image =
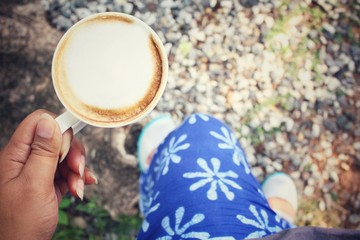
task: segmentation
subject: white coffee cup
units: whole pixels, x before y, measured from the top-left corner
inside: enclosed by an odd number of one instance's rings
[[[56,119],[63,133],[72,126],[74,134],[83,128],[87,124],[100,127],[118,127],[130,124],[145,116],[154,108],[161,97],[166,86],[168,70],[168,62],[165,49],[159,37],[150,27],[140,20],[127,14],[112,12],[107,12],[90,16],[73,25],[64,35],[56,47],[52,63],[52,75],[54,87],[57,95],[67,111]]]

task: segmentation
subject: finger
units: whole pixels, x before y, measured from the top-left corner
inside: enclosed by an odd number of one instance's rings
[[[61,148],[60,153],[60,158],[59,162],[61,163],[64,160],[68,153],[70,148],[73,137],[73,135],[72,128],[69,128],[63,135]]]
[[[55,192],[57,199],[58,205],[59,205],[62,199],[62,195],[59,187],[57,184],[53,185],[55,186]]]
[[[59,164],[58,168],[58,172],[57,172],[59,176],[59,178],[63,178],[67,179],[69,172],[71,172],[71,171],[66,163],[62,162],[63,163]]]
[[[39,119],[41,115],[48,112],[44,110],[37,110],[25,118],[19,125],[16,129],[12,136],[7,145],[2,152],[2,157],[0,163],[0,169],[2,169],[2,174],[0,174],[0,178],[13,179],[19,175],[29,156],[31,151],[31,145],[33,141],[36,127]]]
[[[65,179],[60,179],[56,181],[55,182],[55,190],[58,201],[58,203],[59,205],[61,201],[63,196],[68,192],[68,188],[67,183]]]
[[[46,113],[41,115],[38,121],[35,129],[34,140],[32,141],[30,154],[22,172],[28,181],[34,181],[33,183],[38,186],[45,184],[52,186],[58,162],[62,140],[62,135],[59,127],[55,119]]]
[[[59,178],[62,178],[67,179],[70,173],[76,174],[80,176],[78,177],[81,177],[79,173],[75,172],[72,171],[69,167],[66,162],[61,162],[63,163],[59,164],[57,174],[58,172]]]
[[[58,186],[62,196],[64,196],[69,190],[68,185],[66,179],[61,179],[56,182],[56,183]]]
[[[81,199],[82,200],[83,200],[84,194],[84,181],[79,175],[72,172],[69,172],[68,174],[67,181],[69,189],[69,191],[72,195]]]
[[[83,177],[85,168],[85,149],[84,147],[79,140],[75,138],[72,143],[69,152],[65,161],[70,170],[74,172],[74,173],[78,173],[81,177]]]
[[[98,180],[96,176],[89,168],[85,168],[84,175],[84,177],[83,177],[85,185],[87,185],[98,184]],[[63,179],[67,179],[69,175],[69,173],[76,174],[80,175],[79,174],[72,171],[67,165],[62,163],[62,164],[59,165],[58,170],[58,175],[59,175],[58,179],[65,178]]]
[[[85,171],[84,177],[85,185],[99,184],[98,183],[98,181],[96,176],[95,175],[90,169],[86,168]]]

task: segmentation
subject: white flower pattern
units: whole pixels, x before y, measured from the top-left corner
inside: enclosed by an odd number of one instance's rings
[[[235,238],[231,236],[225,236],[223,237],[218,237],[210,238],[207,240],[235,240]]]
[[[146,191],[148,196],[152,196],[153,194],[153,188],[155,183],[154,182],[151,176],[150,176],[146,178],[144,187],[145,193]]]
[[[224,125],[204,114],[193,114],[159,147],[156,154],[149,172],[141,180],[141,205],[144,216],[143,224],[139,233],[139,239],[149,239],[166,240],[185,239],[231,240],[248,238],[261,237],[278,232],[291,226],[286,220],[268,210],[269,206],[259,184],[255,184],[254,190],[245,189],[250,177],[250,168],[244,153],[232,132]],[[223,214],[224,222],[235,222],[232,227],[217,226],[213,228],[209,227],[215,214]],[[240,200],[246,211],[238,212],[231,211],[230,205],[221,205],[221,210],[214,207],[219,205],[217,201],[226,202],[230,204],[236,204]],[[172,186],[172,181],[179,181],[178,176],[182,176],[182,182],[185,186],[178,185],[172,189],[175,194],[166,195],[166,189]],[[191,207],[194,203],[181,198],[184,194],[194,196],[200,205],[195,208]],[[237,228],[242,226],[249,230],[245,232],[238,232],[232,228]],[[168,215],[164,211],[173,208],[175,203],[179,203]],[[231,236],[220,232],[223,227],[225,232],[232,232]],[[219,151],[207,151],[212,148]],[[212,127],[218,123],[217,128]],[[242,198],[245,193],[247,198]],[[254,182],[252,178],[249,182]],[[253,197],[255,201],[251,201]]]
[[[282,225],[281,226],[284,230],[286,228],[286,224],[287,224],[286,220],[284,220],[281,216],[277,214],[275,217],[276,222],[277,222]]]
[[[196,123],[197,122],[197,118],[203,119],[202,120],[207,122],[209,119],[209,117],[207,115],[198,113],[199,114],[194,114],[190,115],[189,120],[188,118],[188,123],[191,124],[191,125]]]
[[[266,202],[267,202],[266,198],[262,190],[258,188],[257,187],[257,191],[264,200],[266,200]]]
[[[260,215],[259,213],[255,206],[251,204],[249,207],[250,212],[252,213],[255,218],[256,219],[251,219],[246,217],[243,215],[239,214],[236,216],[243,224],[250,225],[259,229],[248,234],[245,238],[259,238],[263,236],[267,235],[270,233],[276,233],[282,230],[283,228],[277,225],[273,226],[269,226],[269,219],[266,211],[262,209],[260,211]],[[278,223],[280,223],[280,219],[279,219],[276,214],[275,219]]]
[[[238,166],[240,166],[240,164],[243,164],[246,173],[248,174],[250,173],[250,169],[248,165],[246,158],[245,160],[245,155],[242,150],[237,144],[237,141],[233,133],[228,131],[223,125],[221,129],[222,134],[212,131],[210,131],[210,135],[222,141],[222,143],[219,143],[218,146],[221,149],[230,149],[234,151],[233,154],[233,159],[234,163]]]
[[[159,197],[160,192],[158,191],[155,195],[154,197],[150,197],[148,203],[147,201],[148,207],[146,212],[144,212],[144,220],[142,224],[142,230],[146,233],[149,228],[150,224],[147,220],[146,217],[150,215],[152,213],[158,210],[161,204],[159,203],[155,203],[155,200],[156,202],[158,195]]]
[[[175,224],[174,228],[172,228],[170,223],[170,219],[168,216],[164,217],[161,223],[161,225],[166,232],[166,234],[168,235],[157,238],[157,240],[161,240],[184,239],[209,239],[210,235],[210,234],[206,232],[202,232],[188,231],[188,229],[197,224],[203,221],[205,218],[204,214],[199,213],[194,215],[189,222],[186,223],[181,226],[181,223],[183,219],[185,213],[185,209],[184,207],[180,207],[176,210],[175,215]]]
[[[242,187],[232,180],[227,178],[233,178],[235,179],[239,177],[235,172],[231,171],[223,172],[219,172],[221,164],[219,159],[215,158],[212,158],[211,161],[213,167],[213,171],[208,165],[205,159],[199,158],[197,161],[198,165],[206,172],[188,172],[183,174],[183,178],[204,178],[194,183],[189,187],[190,191],[194,191],[202,187],[203,187],[209,183],[210,187],[207,193],[207,198],[210,200],[218,200],[217,187],[219,186],[220,190],[224,193],[227,199],[231,201],[233,200],[235,196],[233,192],[229,190],[228,185],[241,191]]]
[[[153,195],[153,190],[154,182],[150,176],[144,179],[142,176],[140,179],[141,183],[139,184],[144,185],[144,192],[142,192],[140,198],[141,196],[140,207],[141,211],[145,214],[148,210],[149,209],[151,196]]]
[[[177,154],[179,151],[188,149],[191,145],[188,143],[184,143],[188,135],[184,134],[178,138],[172,137],[167,148],[166,146],[161,153],[159,158],[156,161],[156,165],[153,172],[157,173],[158,179],[161,173],[161,175],[165,175],[168,173],[169,169],[169,165],[170,161],[171,161],[176,164],[180,163],[181,159],[181,157]]]

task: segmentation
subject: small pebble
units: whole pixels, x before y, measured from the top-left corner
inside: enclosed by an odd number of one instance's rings
[[[319,125],[315,123],[312,125],[312,137],[315,138],[319,137],[320,136],[320,132],[321,130]]]
[[[304,195],[309,197],[313,196],[315,190],[313,186],[309,186],[309,185],[305,187],[304,191]]]
[[[325,203],[322,199],[319,203],[319,207],[320,211],[325,211],[326,207]]]

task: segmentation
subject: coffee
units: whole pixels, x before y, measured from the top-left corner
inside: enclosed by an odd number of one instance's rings
[[[124,14],[114,13],[103,13],[84,19],[73,26],[63,37],[59,43],[53,58],[53,81],[58,96],[65,107],[82,120],[95,126],[104,126],[125,125],[129,122],[152,109],[162,94],[165,87],[167,74],[167,60],[161,43],[157,35],[146,25],[138,19]]]

